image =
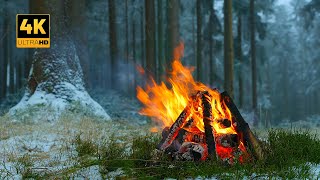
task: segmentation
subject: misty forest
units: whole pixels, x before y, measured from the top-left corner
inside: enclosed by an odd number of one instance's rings
[[[320,142],[312,135],[320,126],[320,0],[100,0],[14,0],[0,0],[0,160],[0,179],[80,178],[99,179],[122,177],[172,178],[199,177],[234,178],[254,178],[260,174],[264,177],[297,178],[319,178],[320,155],[314,154],[315,158],[307,156],[301,161],[295,161],[293,157],[301,155],[287,150],[296,147],[309,146],[308,155],[315,151],[320,153]],[[190,69],[194,80],[220,92],[227,91],[245,120],[260,140],[264,140],[268,150],[273,147],[272,155],[265,153],[264,160],[255,167],[216,167],[216,161],[205,164],[197,164],[198,170],[186,162],[162,162],[162,157],[156,157],[161,163],[150,162],[155,156],[153,150],[160,141],[162,130],[166,124],[155,119],[156,115],[140,110],[149,103],[151,109],[158,106],[149,102],[143,101],[137,90],[154,86],[166,86],[170,89],[177,88],[167,80],[173,75],[174,60],[178,60],[186,69]],[[50,14],[50,32],[51,44],[50,48],[16,48],[16,14]],[[290,131],[297,128],[308,129],[308,132],[294,131]],[[159,90],[160,95],[170,100],[164,91]],[[301,168],[299,172],[294,171],[292,167]],[[299,139],[305,143],[300,144],[294,139]]]

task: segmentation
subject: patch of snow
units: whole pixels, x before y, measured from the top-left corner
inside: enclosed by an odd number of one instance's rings
[[[75,87],[73,84],[66,82],[62,82],[54,87],[54,91],[59,91],[59,93],[48,93],[40,89],[42,88],[40,83],[35,92],[30,96],[30,94],[26,93],[19,103],[15,106],[9,110],[9,115],[13,117],[14,120],[21,119],[25,119],[30,117],[30,113],[20,113],[33,108],[41,108],[42,110],[48,112],[33,112],[39,115],[37,117],[32,117],[37,121],[45,117],[49,121],[53,121],[58,119],[61,115],[61,114],[67,110],[72,111],[77,110],[86,115],[93,115],[105,120],[110,120],[111,118],[99,104],[90,97],[90,96],[84,89]],[[36,109],[37,111],[41,109]],[[24,116],[22,117],[18,115]]]
[[[95,166],[89,166],[91,167],[84,168],[78,171],[72,176],[71,175],[70,179],[90,179],[101,180],[103,179],[99,171],[99,166],[97,165],[93,165]]]
[[[5,155],[12,154],[35,153],[49,153],[52,149],[53,148],[61,147],[61,144],[57,143],[60,136],[59,136],[55,134],[45,134],[37,132],[34,132],[34,133],[27,135],[10,137],[9,139],[0,141],[0,145],[1,149],[0,154],[1,156],[4,155],[4,160],[6,160],[7,159]]]
[[[306,163],[310,165],[311,169],[311,173],[313,174],[313,178],[315,179],[319,179],[320,177],[320,164],[318,164]]]
[[[120,168],[119,167],[116,171],[112,171],[107,174],[108,179],[116,179],[116,177],[118,177],[124,174],[124,171]]]

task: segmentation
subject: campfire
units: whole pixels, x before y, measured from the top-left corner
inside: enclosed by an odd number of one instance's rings
[[[159,85],[151,78],[150,83],[145,88],[137,87],[137,97],[144,106],[139,113],[150,117],[159,125],[150,130],[153,131],[162,130],[162,139],[157,148],[170,155],[171,158],[178,160],[192,160],[196,161],[216,158],[233,165],[236,161],[241,163],[253,159],[259,159],[263,158],[263,152],[259,140],[255,137],[247,124],[241,115],[233,101],[227,92],[220,93],[217,89],[212,89],[202,83],[194,81],[192,74],[193,68],[183,66],[180,59],[183,53],[183,43],[175,49],[175,58],[172,64],[172,71],[170,71],[166,83],[162,81]]]

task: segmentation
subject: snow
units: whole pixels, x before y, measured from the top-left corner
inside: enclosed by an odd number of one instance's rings
[[[314,164],[308,163],[311,167],[311,171],[314,176],[314,179],[319,179],[320,175],[320,164]]]
[[[30,170],[34,174],[45,175],[47,173],[53,174],[65,171],[70,168],[72,169],[80,163],[74,143],[75,137],[81,133],[81,138],[89,138],[98,144],[105,144],[109,137],[115,135],[120,139],[128,139],[132,138],[132,134],[147,134],[143,129],[148,130],[148,128],[141,129],[141,126],[136,125],[132,128],[130,124],[125,125],[122,123],[107,121],[98,122],[93,119],[81,119],[80,121],[72,122],[70,120],[73,116],[61,118],[55,123],[41,122],[33,124],[18,123],[14,123],[6,121],[2,122],[2,116],[0,127],[0,179],[22,179],[23,173]],[[68,174],[68,178],[75,179],[102,179],[98,165],[93,165],[88,167],[84,167]],[[108,174],[108,178],[116,178],[124,172],[120,169]],[[4,127],[8,129],[7,136],[2,136]],[[133,144],[128,143],[129,147]]]
[[[103,179],[99,171],[99,166],[97,165],[93,165],[95,166],[89,166],[91,167],[84,168],[78,171],[72,176],[71,175],[70,179],[84,179],[88,178],[90,179],[101,180]]]
[[[119,168],[115,171],[111,171],[113,172],[108,173],[107,177],[109,178],[107,179],[115,179],[115,178],[120,176],[124,174],[124,171],[120,168]]]
[[[96,116],[104,120],[111,120],[111,118],[99,104],[91,98],[89,94],[84,90],[76,87],[72,84],[67,82],[62,82],[55,86],[54,89],[61,92],[59,94],[49,93],[42,90],[42,84],[39,84],[35,92],[31,95],[27,92],[21,100],[17,105],[10,109],[9,114],[11,116],[16,120],[20,119],[25,120],[23,119],[29,118],[30,113],[34,113],[38,115],[36,116],[33,115],[33,119],[36,121],[43,119],[43,115],[49,121],[54,121],[58,119],[66,110],[72,111],[77,110],[83,113],[83,115],[91,115]],[[35,107],[40,107],[47,112],[34,112],[22,113]]]

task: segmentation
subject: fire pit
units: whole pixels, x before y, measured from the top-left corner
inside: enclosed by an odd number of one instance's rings
[[[219,99],[220,103],[216,103],[216,100],[212,98],[208,91],[198,92],[190,101],[186,107],[181,113],[171,127],[165,127],[162,132],[162,139],[157,148],[164,151],[174,159],[181,160],[205,160],[211,158],[218,158],[230,164],[234,164],[235,161],[242,163],[246,160],[253,158],[261,159],[263,155],[260,143],[255,137],[241,115],[227,92],[221,93]],[[214,104],[221,105],[225,118],[221,118],[222,113],[218,112],[220,118],[216,118],[213,114],[211,104]],[[194,120],[198,117],[202,117],[203,128],[199,128]]]
[[[148,116],[152,118],[158,126],[152,129],[154,131],[157,127],[162,133],[162,139],[157,148],[170,155],[171,159],[182,160],[192,160],[196,161],[217,158],[230,164],[237,162],[241,163],[250,160],[263,158],[263,153],[260,142],[253,134],[248,125],[242,117],[233,101],[227,92],[219,93],[218,89],[213,89],[193,79],[192,74],[193,68],[183,66],[180,60],[180,56],[183,51],[183,45],[180,45],[175,51],[175,59],[172,64],[172,71],[170,72],[166,82],[162,82],[158,85],[152,78],[149,84],[144,88],[137,86],[137,97],[144,106],[139,113]]]

